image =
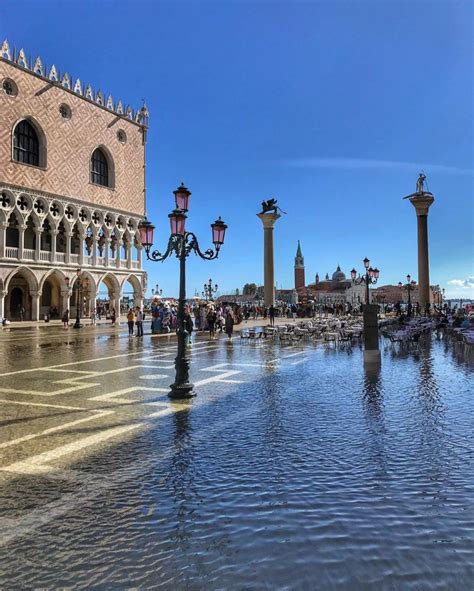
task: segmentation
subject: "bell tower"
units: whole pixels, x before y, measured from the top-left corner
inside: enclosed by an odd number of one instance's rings
[[[295,289],[297,290],[305,287],[305,275],[304,258],[301,250],[300,241],[298,241],[298,245],[296,254],[295,259],[294,271],[295,279]]]

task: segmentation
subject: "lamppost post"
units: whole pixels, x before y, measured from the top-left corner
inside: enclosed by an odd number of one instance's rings
[[[180,272],[179,295],[177,317],[177,355],[175,359],[175,367],[176,373],[174,383],[170,385],[169,397],[177,399],[193,397],[193,384],[189,382],[189,370],[190,364],[187,355],[187,339],[185,307],[186,297],[186,259],[192,251],[204,260],[212,260],[217,258],[225,237],[226,224],[219,218],[211,224],[213,249],[208,249],[204,252],[200,249],[196,235],[192,232],[186,231],[185,226],[186,214],[191,193],[182,183],[179,188],[174,191],[176,207],[169,216],[171,231],[166,252],[162,255],[158,250],[151,251],[153,244],[154,225],[146,219],[139,224],[140,239],[148,260],[155,262],[162,262],[174,253],[180,261]]]
[[[73,326],[74,329],[78,329],[82,328],[80,321],[80,300],[82,284],[81,277],[82,271],[80,268],[76,270],[76,318],[75,323]]]
[[[363,261],[365,271],[365,275],[357,278],[357,272],[354,267],[351,271],[351,277],[353,285],[360,285],[365,282],[366,303],[363,309],[364,341],[364,363],[368,365],[375,364],[380,364],[381,358],[379,347],[378,322],[378,304],[370,305],[370,298],[369,285],[377,283],[380,271],[376,268],[371,268],[369,259],[366,256]]]

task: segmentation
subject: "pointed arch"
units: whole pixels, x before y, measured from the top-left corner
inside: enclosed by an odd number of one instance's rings
[[[12,130],[12,158],[14,161],[42,168],[46,168],[47,160],[47,141],[46,136],[42,128],[36,120],[29,116],[18,121],[14,126]]]
[[[12,271],[5,279],[5,289],[8,290],[9,285],[11,281],[15,276],[19,275],[23,277],[27,283],[30,290],[35,292],[39,289],[38,281],[36,277],[32,271],[27,267],[22,265],[12,270]]]
[[[115,170],[114,161],[111,152],[104,145],[100,145],[94,149],[91,155],[90,162],[90,182],[94,184],[112,188],[115,186]]]

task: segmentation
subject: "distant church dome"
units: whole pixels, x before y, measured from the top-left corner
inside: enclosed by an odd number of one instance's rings
[[[345,274],[341,271],[340,267],[338,264],[336,271],[333,273],[332,278],[333,281],[342,281],[346,280]]]

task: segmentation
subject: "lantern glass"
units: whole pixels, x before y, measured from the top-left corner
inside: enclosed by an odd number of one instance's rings
[[[370,264],[370,261],[366,256],[363,261],[364,266],[367,270],[368,269]]]
[[[189,199],[191,192],[185,187],[183,183],[174,191],[175,199],[176,209],[181,209],[179,210],[187,211],[189,207]]]
[[[376,279],[380,278],[379,277],[380,272],[378,268],[374,268],[376,269],[373,269],[373,275],[375,278]]]
[[[355,269],[356,268],[353,268],[350,273],[351,273],[351,278],[354,280],[356,278],[357,272]],[[318,278],[319,280],[319,277]]]
[[[225,233],[228,226],[222,221],[220,217],[211,225],[212,233],[212,241],[217,248],[223,245],[225,237]]]
[[[184,236],[185,232],[185,224],[186,216],[183,211],[176,209],[170,214],[169,214],[171,234],[175,236]]]
[[[138,227],[139,231],[140,241],[142,245],[145,249],[150,249],[153,244],[154,232],[155,227],[152,223],[145,219],[140,223]]]
[[[411,275],[409,274],[405,277],[407,278],[407,282],[410,283],[411,281]]]
[[[374,269],[371,267],[369,267],[368,271],[367,271],[370,278],[374,277]]]
[[[401,281],[398,283],[399,288],[402,288],[403,285]]]

